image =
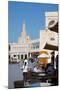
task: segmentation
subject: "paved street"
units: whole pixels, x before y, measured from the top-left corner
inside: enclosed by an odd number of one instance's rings
[[[19,68],[22,67],[22,62],[21,62],[17,64],[9,64],[9,68],[8,66],[9,70],[8,69],[9,73],[9,78],[8,76],[9,82],[9,88],[14,88],[14,81],[21,80],[23,80],[23,73],[21,69]]]
[[[13,64],[9,64],[8,70],[9,68],[8,72],[9,70],[8,74],[9,72],[9,78],[8,76],[9,82],[8,81],[9,84],[9,88],[14,88],[14,81],[21,80],[23,80],[23,71],[21,69],[22,65],[23,67],[23,62],[21,60],[20,63]],[[36,63],[34,61],[33,63],[29,62],[29,67],[33,69],[33,67],[34,67]]]

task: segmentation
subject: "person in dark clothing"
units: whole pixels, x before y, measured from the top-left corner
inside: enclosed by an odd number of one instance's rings
[[[49,63],[49,65],[48,63],[45,69],[47,75],[52,75],[54,73],[54,69],[53,64]]]
[[[56,57],[56,85],[58,85],[58,54]]]
[[[58,54],[56,57],[56,69],[58,69]]]
[[[58,85],[58,54],[55,59],[56,63],[56,69],[54,70],[54,74],[52,75],[56,78],[52,78],[51,82],[53,86],[56,85]]]
[[[53,66],[54,66],[55,54],[54,50],[51,54],[51,64],[53,64]]]

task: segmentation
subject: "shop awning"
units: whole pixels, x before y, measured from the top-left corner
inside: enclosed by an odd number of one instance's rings
[[[58,46],[51,45],[46,43],[45,47],[43,48],[45,49],[52,50],[56,50],[57,51],[58,50]]]

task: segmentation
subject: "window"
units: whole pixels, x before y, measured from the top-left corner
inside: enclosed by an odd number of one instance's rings
[[[18,55],[18,59],[20,59],[20,55]]]
[[[25,59],[27,59],[27,54],[25,54]]]
[[[38,49],[39,47],[39,42],[34,42],[36,43],[32,43],[32,49]]]
[[[39,47],[39,45],[37,45],[36,48],[37,50]]]
[[[23,55],[21,55],[21,59],[23,59]]]
[[[13,56],[16,57],[16,55]]]
[[[11,49],[10,44],[8,48],[9,48],[9,52]]]
[[[11,57],[9,54],[9,61]]]
[[[52,41],[56,39],[52,38],[54,37],[50,38],[51,41],[52,39]]]

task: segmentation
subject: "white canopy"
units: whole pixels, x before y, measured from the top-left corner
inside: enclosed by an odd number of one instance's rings
[[[49,58],[49,55],[47,54],[42,54],[37,57],[39,58]]]

